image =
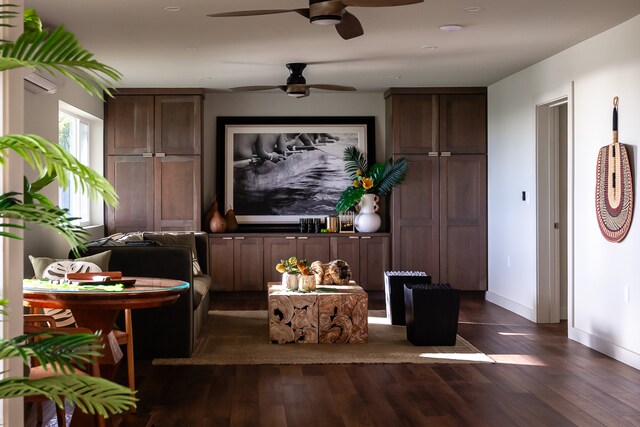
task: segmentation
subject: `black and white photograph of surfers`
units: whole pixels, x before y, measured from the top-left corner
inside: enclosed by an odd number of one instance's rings
[[[350,180],[344,169],[343,153],[346,146],[357,146],[360,150],[366,151],[366,130],[361,126],[334,126],[311,129],[297,127],[293,130],[280,126],[277,133],[265,132],[255,133],[233,132],[227,134],[228,142],[232,142],[232,147],[227,147],[227,161],[232,154],[232,178],[227,169],[226,178],[226,200],[233,208],[239,223],[297,222],[300,216],[324,216],[336,213],[335,206],[341,194],[350,184]],[[228,170],[231,162],[225,162]]]

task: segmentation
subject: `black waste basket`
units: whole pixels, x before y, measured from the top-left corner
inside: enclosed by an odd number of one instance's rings
[[[385,271],[385,288],[386,310],[387,317],[391,322],[392,325],[405,325],[405,306],[403,288],[405,284],[420,284],[431,283],[431,277],[423,271]]]
[[[426,346],[453,346],[456,342],[460,297],[458,291],[452,288],[447,284],[424,284],[404,286],[404,298],[406,310],[407,339],[415,345]]]

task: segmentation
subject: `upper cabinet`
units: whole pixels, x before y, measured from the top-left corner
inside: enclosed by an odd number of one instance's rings
[[[453,154],[486,154],[487,134],[486,88],[460,88],[452,91],[455,93],[447,93],[452,88],[430,88],[420,89],[400,88],[386,91],[387,136],[388,152],[395,154],[428,154],[434,156]]]
[[[201,110],[202,106],[201,96],[155,96],[155,151],[167,154],[182,155],[199,155],[201,151],[202,114]]]
[[[154,146],[154,96],[120,95],[107,100],[106,107],[106,147],[107,155],[140,155],[153,152]]]

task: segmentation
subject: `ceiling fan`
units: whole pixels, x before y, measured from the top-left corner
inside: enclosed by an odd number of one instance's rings
[[[361,23],[355,16],[346,10],[346,6],[367,7],[379,7],[409,5],[423,2],[423,0],[309,0],[309,8],[266,10],[254,10],[209,14],[208,17],[234,17],[276,14],[294,12],[308,19],[312,24],[327,25],[335,25],[337,32],[343,39],[348,40],[363,35],[364,33]]]
[[[285,85],[267,86],[268,85],[256,86],[247,86],[230,88],[231,91],[259,91],[279,88],[290,96],[298,98],[309,96],[311,88],[335,91],[356,91],[355,87],[329,84],[306,84],[306,79],[301,75],[307,64],[303,63],[289,63],[285,65],[289,69],[290,75],[287,79]]]

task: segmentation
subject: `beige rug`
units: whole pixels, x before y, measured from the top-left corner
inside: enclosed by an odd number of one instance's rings
[[[153,365],[236,365],[259,364],[300,364],[377,363],[493,363],[493,360],[458,335],[455,347],[442,347],[415,346],[406,340],[406,331],[404,326],[392,326],[386,320],[384,310],[369,311],[369,343],[362,344],[271,344],[268,339],[267,310],[260,311],[210,311],[206,325],[191,358],[153,359]]]

